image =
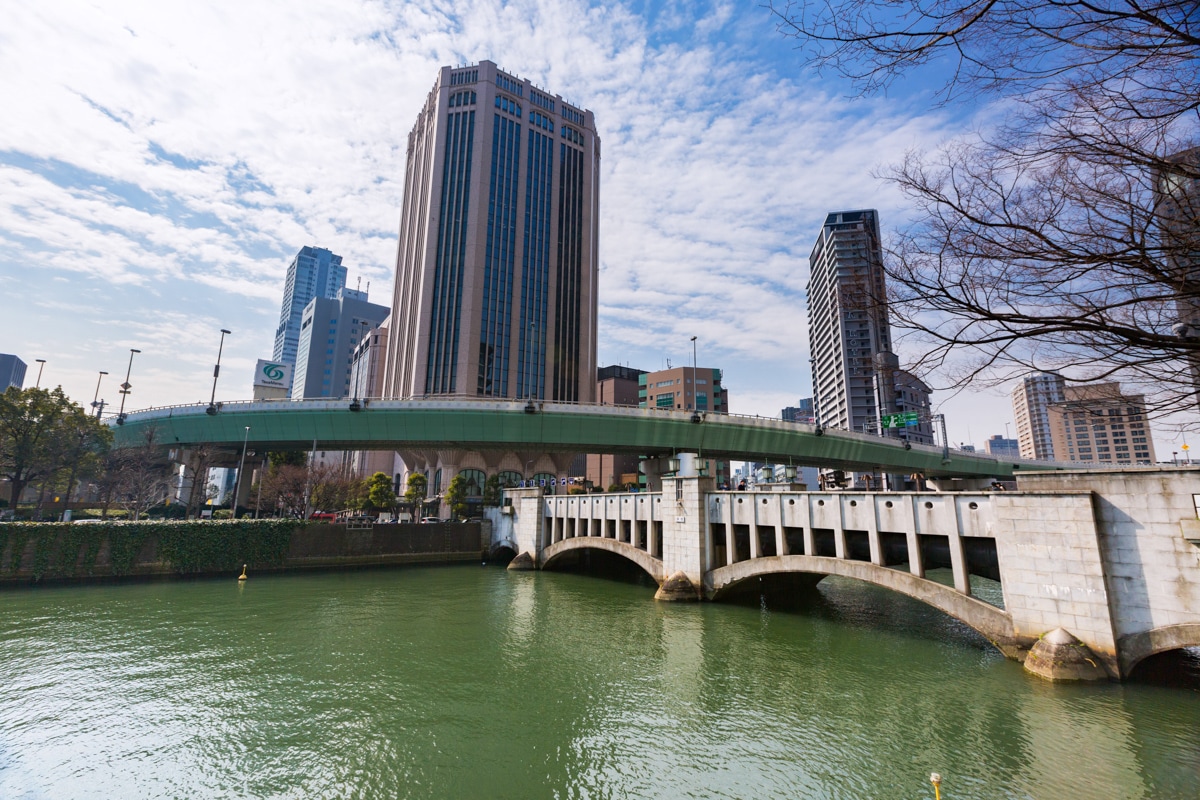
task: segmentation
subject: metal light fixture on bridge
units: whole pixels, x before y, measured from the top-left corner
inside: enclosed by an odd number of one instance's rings
[[[93,401],[92,401],[91,406],[95,411],[95,415],[98,420],[100,418],[103,405],[99,400],[98,395],[101,381],[103,376],[109,374],[105,371],[99,371],[99,375]]]
[[[220,329],[221,336],[220,338],[218,355],[213,375],[213,387],[209,405],[206,410],[209,415],[216,415],[218,408],[215,402],[215,394],[219,373],[221,356],[223,351],[223,340],[226,334],[231,334],[231,331],[224,329]]]
[[[680,459],[673,457],[667,460],[668,472],[677,473],[680,469]]]
[[[131,390],[130,379],[133,356],[141,352],[141,350],[130,348],[130,357],[125,381],[121,385],[120,393],[122,397],[119,412],[116,421],[118,425],[123,425],[126,418],[123,410],[127,396]]]

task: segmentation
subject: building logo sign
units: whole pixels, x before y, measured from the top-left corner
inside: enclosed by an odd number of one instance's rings
[[[254,387],[265,387],[289,389],[291,387],[293,366],[276,362],[259,359],[257,363],[254,382]]]

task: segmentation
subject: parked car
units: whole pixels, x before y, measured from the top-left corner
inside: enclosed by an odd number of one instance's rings
[[[422,523],[440,523],[445,521],[441,519],[436,517],[423,517],[421,520]]]

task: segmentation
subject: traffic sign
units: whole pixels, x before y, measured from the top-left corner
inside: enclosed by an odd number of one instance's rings
[[[918,412],[902,412],[895,414],[882,415],[882,425],[884,429],[894,429],[902,427],[913,427],[919,425]]]

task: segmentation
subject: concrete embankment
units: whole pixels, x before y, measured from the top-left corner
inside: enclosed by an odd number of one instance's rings
[[[82,583],[134,578],[164,578],[222,574],[239,571],[245,563],[251,571],[262,572],[476,562],[482,558],[490,541],[490,526],[486,523],[399,524],[350,527],[345,525],[272,520],[230,522],[178,522],[85,524],[0,524],[0,587],[32,586],[53,583]]]

